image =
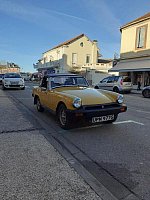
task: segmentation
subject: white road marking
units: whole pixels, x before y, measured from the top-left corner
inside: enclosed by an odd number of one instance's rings
[[[143,126],[145,124],[131,120],[127,120],[127,121],[113,122],[113,124],[118,124],[129,123],[133,123],[138,124]]]

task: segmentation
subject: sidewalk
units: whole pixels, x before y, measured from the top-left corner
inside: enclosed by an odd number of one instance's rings
[[[142,94],[142,88],[141,86],[141,90],[137,90],[137,85],[133,85],[133,90],[132,88],[131,93],[136,94]]]
[[[4,200],[8,199],[15,200],[60,200],[102,200],[76,172],[73,168],[71,168],[67,162],[54,148],[44,137],[40,132],[39,128],[36,127],[29,121],[23,115],[13,103],[5,94],[1,89],[0,92],[0,113],[1,117],[0,126],[0,199]]]

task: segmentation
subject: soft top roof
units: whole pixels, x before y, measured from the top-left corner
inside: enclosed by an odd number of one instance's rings
[[[74,76],[79,77],[83,77],[83,76],[75,74],[63,73],[65,74],[61,73],[58,73],[60,74],[52,73],[54,74],[49,74],[44,76],[49,78],[50,77],[63,76],[71,76],[76,77]]]

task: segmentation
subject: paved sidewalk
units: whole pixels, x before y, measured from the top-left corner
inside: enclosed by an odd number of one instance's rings
[[[137,85],[133,85],[133,90],[132,88],[131,93],[136,94],[142,94],[142,88],[141,86],[141,90],[137,90]]]
[[[0,91],[0,111],[1,115],[0,128],[0,199],[3,200],[9,199],[10,200],[72,200],[99,200],[101,199],[89,186],[76,172],[73,168],[71,168],[67,162],[54,148],[44,137],[40,132],[40,130],[36,127],[29,121],[23,115],[13,103],[5,94],[1,89]]]

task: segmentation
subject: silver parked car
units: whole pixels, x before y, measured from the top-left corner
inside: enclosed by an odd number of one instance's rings
[[[97,84],[96,84],[94,88],[97,89],[101,89],[110,90],[118,93],[123,92],[129,92],[127,93],[131,92],[132,88],[132,83],[130,77],[126,76],[111,76],[107,77],[103,79]]]
[[[142,95],[146,98],[150,98],[150,86],[147,86],[143,88],[142,91]]]

